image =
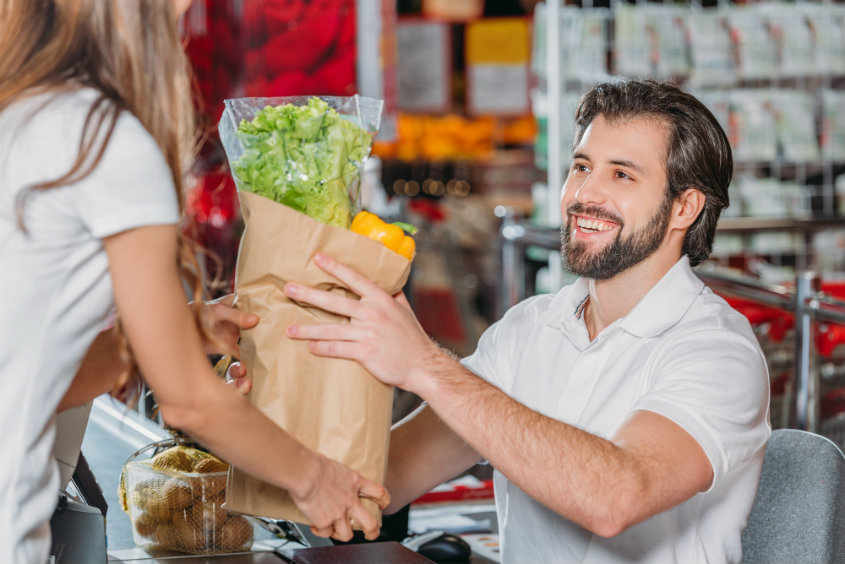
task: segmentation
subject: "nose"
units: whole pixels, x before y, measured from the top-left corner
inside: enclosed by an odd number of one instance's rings
[[[604,199],[603,191],[602,191],[596,174],[592,172],[581,179],[580,184],[574,186],[574,192],[573,197],[575,201],[584,204],[598,204],[603,203]]]
[[[602,205],[606,200],[597,175],[594,170],[585,176],[578,176],[571,174],[568,176],[562,190],[560,199],[561,211],[562,217],[566,217],[568,209],[576,202],[582,205]]]

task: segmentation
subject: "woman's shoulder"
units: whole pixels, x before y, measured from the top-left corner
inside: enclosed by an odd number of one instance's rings
[[[16,121],[27,124],[31,127],[37,125],[48,125],[59,126],[63,124],[75,124],[77,128],[81,127],[88,112],[98,97],[97,91],[91,88],[81,87],[70,90],[48,91],[28,93],[16,100],[2,112],[2,119],[12,122]]]
[[[24,97],[16,101],[0,114],[0,119],[6,121],[13,127],[18,124],[16,129],[40,135],[44,130],[51,132],[53,138],[59,138],[64,143],[79,138],[88,120],[93,119],[92,125],[96,124],[101,116],[106,118],[115,110],[115,102],[103,96],[102,92],[90,87],[81,86],[72,89],[35,93]],[[119,111],[115,132],[147,136],[146,131],[136,117],[128,111]]]
[[[172,174],[157,142],[132,113],[124,110],[113,114],[114,103],[103,98],[99,91],[89,88],[81,88],[70,91],[39,93],[19,100],[0,114],[0,168],[5,163],[3,175],[13,193],[28,185],[60,178],[72,170],[79,156],[80,146],[93,140],[84,162],[95,164],[87,169],[84,163],[81,175],[71,182],[77,188],[64,197],[79,200],[105,201],[107,195],[113,193],[125,202],[172,201],[174,209],[178,208],[172,184]],[[55,198],[67,191],[51,192]],[[110,121],[115,118],[114,127]],[[119,184],[120,190],[113,190]]]
[[[163,161],[158,145],[136,117],[129,111],[118,109],[114,129],[110,129],[110,121],[115,110],[114,102],[105,98],[98,90],[82,86],[72,90],[37,93],[18,100],[0,114],[0,146],[5,146],[3,153],[10,154],[17,153],[20,158],[41,160],[47,154],[60,170],[66,170],[75,159],[83,138],[94,133],[99,137],[109,132],[108,148],[103,158],[107,160],[116,155],[120,158],[127,158],[132,155]]]

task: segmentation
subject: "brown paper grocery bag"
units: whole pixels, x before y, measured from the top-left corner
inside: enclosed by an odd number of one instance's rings
[[[410,262],[377,242],[347,230],[323,224],[288,207],[252,193],[240,192],[241,205],[246,226],[240,247],[237,266],[237,309],[260,315],[260,323],[254,328],[241,333],[241,355],[253,383],[249,400],[276,423],[308,447],[344,464],[370,479],[383,484],[386,466],[393,393],[392,387],[381,383],[354,361],[316,357],[307,350],[307,342],[289,339],[284,332],[290,324],[337,322],[346,318],[291,301],[281,292],[285,282],[291,281],[351,296],[355,295],[313,263],[315,253],[321,251],[367,276],[391,294],[400,291],[410,273]],[[286,491],[262,481],[236,468],[230,468],[226,493],[226,508],[237,512],[310,524],[297,508]],[[375,503],[364,499],[365,506],[380,521],[381,514]]]

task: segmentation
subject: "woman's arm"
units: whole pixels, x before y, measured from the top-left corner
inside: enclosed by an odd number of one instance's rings
[[[344,466],[308,449],[279,427],[214,374],[203,351],[202,343],[186,301],[178,273],[176,248],[177,232],[174,225],[139,227],[107,238],[104,242],[109,261],[116,305],[125,331],[144,379],[154,392],[163,417],[168,424],[189,434],[222,458],[263,480],[288,490],[298,506],[312,522],[315,533],[347,540],[351,537],[350,519],[358,520],[369,539],[378,535],[377,522],[361,504],[359,497],[370,497],[383,508],[390,499],[382,486],[364,478]]]
[[[57,412],[81,405],[112,389],[119,375],[125,371],[126,366],[120,357],[118,340],[113,331],[108,330],[100,333],[89,348],[68,390],[57,408]]]
[[[126,365],[121,359],[118,339],[112,330],[106,330],[99,334],[87,352],[71,385],[57,408],[58,412],[83,404],[112,389],[119,376],[126,370]],[[203,321],[215,342],[204,341],[204,351],[210,354],[239,354],[238,341],[240,330],[254,327],[258,322],[258,315],[242,312],[233,308],[234,295],[230,294],[216,300],[203,304],[201,312]],[[239,366],[232,371],[233,380],[241,393],[248,393],[250,386],[249,379],[236,377],[245,375]]]

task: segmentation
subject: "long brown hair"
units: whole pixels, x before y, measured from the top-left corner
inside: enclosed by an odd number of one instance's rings
[[[75,183],[93,171],[104,153],[121,112],[126,111],[134,115],[156,141],[170,168],[181,212],[184,204],[183,189],[185,177],[194,160],[198,139],[189,68],[178,29],[178,18],[171,0],[0,0],[0,112],[19,99],[38,94],[70,92],[88,86],[100,92],[86,118],[76,160],[70,169],[60,177],[29,186],[18,201],[18,219],[21,223],[26,194]],[[184,280],[194,291],[194,313],[199,330],[207,336],[199,317],[199,306],[203,295],[201,275],[193,243],[180,234],[178,261]],[[119,324],[116,329],[120,336],[128,369],[114,388],[119,388],[137,376],[137,366]]]

